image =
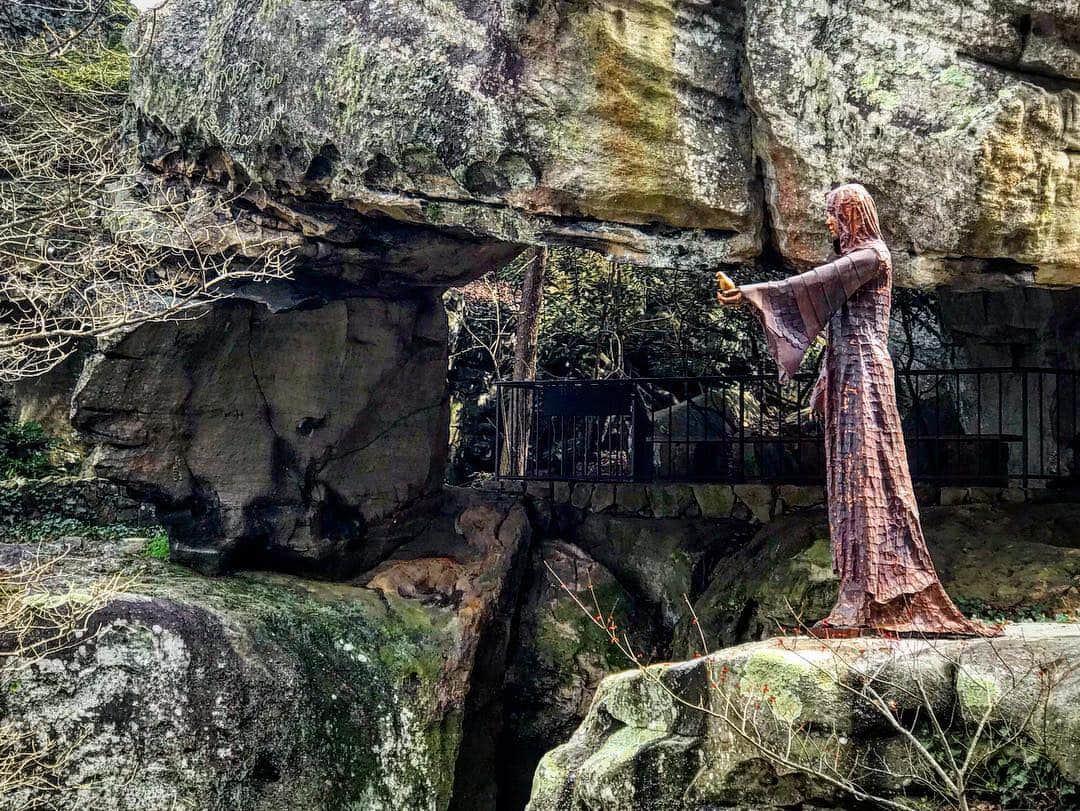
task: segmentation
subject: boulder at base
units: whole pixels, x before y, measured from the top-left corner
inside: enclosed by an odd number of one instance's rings
[[[14,746],[39,749],[37,764],[55,763],[46,783],[35,781],[0,800],[2,808],[216,811],[448,809],[455,791],[455,766],[470,734],[473,698],[471,684],[480,651],[499,646],[508,599],[516,590],[530,535],[524,508],[512,501],[477,500],[454,492],[450,503],[424,533],[400,549],[397,558],[349,583],[325,583],[256,572],[233,578],[205,578],[173,565],[137,559],[105,543],[59,560],[54,586],[74,600],[117,573],[138,566],[131,581],[92,618],[90,630],[75,646],[5,668],[0,711]],[[12,544],[0,548],[5,569],[36,553],[30,547]]]
[[[1076,530],[1080,516],[1080,503],[981,503],[923,508],[922,523],[928,546],[945,589],[965,613],[994,621],[1002,620],[1074,618],[1080,587],[1080,542]],[[785,627],[808,626],[824,618],[835,603],[839,582],[833,571],[827,516],[822,509],[781,516],[761,529],[747,546],[717,561],[694,608],[710,647],[731,645],[776,634]],[[676,656],[692,656],[701,649],[699,634],[685,615],[677,628],[673,647]]]
[[[744,644],[698,659],[612,675],[601,683],[586,719],[568,742],[548,753],[537,767],[528,811],[694,811],[719,808],[852,808],[853,796],[836,783],[848,781],[866,795],[929,809],[957,807],[932,791],[945,785],[931,761],[917,753],[920,746],[952,775],[931,718],[939,722],[950,745],[965,754],[981,725],[967,800],[976,801],[984,790],[989,800],[1038,798],[1042,808],[1068,808],[1080,777],[1080,625],[1048,624],[1010,625],[1002,638],[969,640],[897,640],[863,639],[827,642],[798,636]],[[876,695],[883,709],[870,705]]]
[[[397,302],[358,297],[275,311],[252,301],[235,300],[214,304],[202,318],[142,326],[89,359],[73,399],[74,424],[94,447],[91,462],[98,474],[134,488],[154,500],[173,540],[173,559],[210,573],[233,567],[270,568],[344,576],[374,565],[409,536],[399,531],[404,512],[417,516],[417,503],[434,495],[441,486],[446,448],[446,331],[444,311],[434,294],[425,294]]]

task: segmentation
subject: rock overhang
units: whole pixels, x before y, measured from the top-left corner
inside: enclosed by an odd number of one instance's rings
[[[644,7],[614,15],[609,8],[503,12],[498,4],[448,4],[435,15],[409,3],[402,8],[365,3],[212,3],[173,2],[160,11],[150,38],[146,17],[129,31],[129,45],[146,53],[134,64],[132,94],[145,159],[208,163],[206,155],[223,156],[246,182],[278,194],[321,195],[360,214],[471,232],[495,241],[595,246],[620,259],[659,266],[748,262],[757,253],[760,203],[752,167],[749,116],[740,102],[737,75],[737,14],[699,5]]]
[[[794,268],[823,260],[829,248],[820,227],[825,192],[834,182],[858,177],[875,193],[896,259],[898,283],[904,286],[991,289],[1014,285],[1073,286],[1079,269],[1075,151],[1076,47],[1068,32],[1080,23],[1068,9],[1040,11],[1022,2],[997,3],[961,16],[948,6],[905,11],[888,5],[829,9],[797,3],[661,3],[629,9],[614,3],[507,8],[495,3],[447,3],[434,13],[411,3],[175,0],[157,13],[152,39],[146,17],[129,31],[129,43],[141,53],[133,73],[132,98],[145,156],[206,163],[208,154],[224,156],[244,182],[273,199],[318,197],[379,224],[406,223],[498,243],[585,246],[634,265],[699,269],[753,264],[770,245]],[[464,275],[447,274],[437,281],[456,284]]]

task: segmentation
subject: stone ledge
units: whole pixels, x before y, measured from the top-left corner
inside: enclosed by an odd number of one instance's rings
[[[845,796],[813,773],[822,751],[848,765],[863,762],[873,752],[898,772],[926,774],[929,768],[858,691],[864,678],[889,700],[892,713],[934,712],[953,738],[962,743],[972,727],[988,710],[997,721],[1021,732],[1020,744],[1027,756],[1043,758],[1066,782],[1080,781],[1080,624],[1027,623],[1008,626],[998,639],[937,640],[868,638],[838,641],[785,637],[740,645],[686,662],[660,664],[609,676],[600,685],[588,714],[569,742],[548,752],[537,767],[528,811],[586,807],[594,811],[629,811],[640,808],[763,807],[841,804]],[[861,773],[853,766],[859,786],[879,796],[911,798],[911,783],[886,780],[876,768]],[[743,738],[730,732],[728,721],[748,732],[761,746],[791,753],[789,758],[808,767],[806,773],[771,760]],[[708,707],[708,724],[693,723],[694,705]],[[574,780],[578,774],[590,775],[590,786]],[[677,751],[679,758],[657,756]]]
[[[608,512],[646,517],[666,518],[679,517],[733,518],[764,524],[781,514],[823,509],[827,503],[825,489],[818,485],[690,483],[637,483],[537,482],[504,481],[483,486],[514,493],[523,493],[530,499],[550,499],[555,505],[569,505],[584,512]],[[920,507],[999,503],[1071,503],[1080,501],[1080,490],[1008,487],[940,487],[918,484],[915,489]]]

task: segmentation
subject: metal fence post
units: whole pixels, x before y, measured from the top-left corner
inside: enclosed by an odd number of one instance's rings
[[[495,479],[498,481],[501,477],[501,433],[502,411],[503,394],[504,388],[502,382],[496,382],[496,415],[494,451],[495,455]]]

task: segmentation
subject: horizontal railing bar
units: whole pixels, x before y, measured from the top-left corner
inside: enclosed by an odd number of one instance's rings
[[[794,382],[805,382],[817,380],[817,373],[799,373],[791,377],[788,382],[780,384],[775,373],[746,373],[732,372],[701,376],[639,377],[620,377],[593,379],[567,378],[547,378],[540,380],[527,381],[497,380],[496,386],[511,388],[532,388],[553,385],[595,386],[637,384],[682,383],[707,384],[711,382],[741,381],[748,382],[773,382],[779,385],[788,385]],[[967,367],[943,369],[925,368],[895,370],[896,377],[913,376],[996,374],[1001,373],[1024,374],[1080,375],[1080,370],[1049,367],[1031,367],[1002,366],[998,367]]]
[[[805,418],[813,374],[801,374],[782,384],[773,374],[731,371],[705,376],[632,377],[591,380],[553,378],[536,381],[496,381],[495,477],[515,481],[583,481],[625,483],[657,481],[712,482],[824,483],[820,421]],[[1080,370],[1043,367],[1002,366],[947,369],[926,368],[897,370],[898,391],[905,414],[905,439],[913,481],[960,485],[1075,482],[1078,450],[1070,437],[1077,433],[1076,391],[1080,384]],[[1071,400],[1070,415],[1059,412]]]

